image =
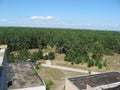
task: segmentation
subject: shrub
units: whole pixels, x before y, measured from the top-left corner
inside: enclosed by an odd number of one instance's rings
[[[9,54],[7,58],[7,63],[14,63],[15,62],[15,58],[14,54]]]
[[[37,63],[35,66],[35,69],[39,69],[39,67]]]
[[[38,57],[41,59],[43,59],[43,53],[41,49],[39,49],[38,53]]]
[[[43,57],[44,60],[48,60],[48,55],[46,55],[44,56]]]
[[[34,75],[38,75],[38,71],[35,69],[34,68],[33,73]]]
[[[91,70],[90,71],[89,69],[88,74],[91,74]]]
[[[106,48],[104,53],[106,54],[104,55],[109,55],[114,56],[115,52],[114,54],[114,51],[110,50],[111,49]]]
[[[49,52],[48,55],[48,59],[52,60],[56,57],[55,56],[54,52]]]
[[[75,62],[71,61],[71,65],[74,65],[74,63]]]
[[[106,67],[107,66],[107,62],[106,59],[103,63],[103,66]]]
[[[46,86],[46,90],[50,90],[50,86],[53,84],[52,80],[48,79],[50,80],[45,81]]]
[[[99,70],[100,68],[101,70],[103,66],[100,62],[98,65]]]
[[[94,61],[93,60],[89,60],[87,66],[90,67],[94,66]]]

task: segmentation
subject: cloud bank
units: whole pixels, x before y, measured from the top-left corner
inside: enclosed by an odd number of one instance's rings
[[[51,16],[50,16],[31,16],[31,19],[34,20],[51,20],[55,18]]]
[[[0,22],[4,22],[8,21],[8,19],[0,19]]]

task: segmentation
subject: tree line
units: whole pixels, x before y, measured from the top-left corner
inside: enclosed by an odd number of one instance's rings
[[[12,51],[19,51],[23,49],[27,50],[37,48],[41,49],[47,48],[47,46],[55,47],[56,51],[56,53],[63,53],[66,55],[64,60],[67,61],[71,62],[71,64],[87,63],[88,67],[94,66],[98,66],[100,69],[103,65],[102,60],[103,55],[112,55],[115,53],[116,53],[120,54],[120,32],[110,31],[106,31],[90,30],[68,29],[50,28],[39,28],[13,27],[0,27],[0,43],[9,45],[8,46],[8,51],[9,55]],[[46,55],[45,59],[48,58]]]

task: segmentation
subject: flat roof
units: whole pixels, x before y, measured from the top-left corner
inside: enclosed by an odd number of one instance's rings
[[[43,81],[42,80],[38,75],[34,75],[33,72],[33,67],[31,63],[25,62],[27,63],[23,62],[25,63],[20,63],[8,64],[7,67],[7,77],[8,81],[11,80],[12,80],[12,85],[8,87],[10,88],[7,89],[17,89],[21,88],[34,87],[44,85]]]
[[[109,73],[104,73],[91,75],[78,77],[68,78],[68,80],[70,80],[74,85],[80,89],[86,89],[86,86],[87,84],[91,86],[91,87],[95,87],[99,86],[113,83],[118,82],[120,82],[120,73],[118,72],[107,72]]]
[[[0,66],[2,66],[4,56],[5,50],[6,49],[0,49]]]
[[[2,48],[7,49],[7,44],[0,44],[0,48]]]

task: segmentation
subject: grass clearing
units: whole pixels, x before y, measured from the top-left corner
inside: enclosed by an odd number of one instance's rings
[[[57,69],[44,67],[40,67],[39,72],[41,76],[44,81],[51,80],[52,80],[53,83],[51,87],[51,90],[64,90],[64,88],[65,78],[70,77],[84,75],[86,75],[82,73],[72,72],[66,71]]]
[[[43,49],[42,52],[43,50],[43,54],[49,53],[51,50],[51,52],[55,52],[55,47],[51,48],[50,46],[47,46],[47,49]]]
[[[56,57],[52,62],[53,65],[65,66],[66,67],[74,68],[87,70],[100,72],[113,71],[113,70],[116,71],[120,71],[120,55],[118,54],[113,55],[115,56],[110,56],[106,55],[103,57],[103,61],[106,60],[107,62],[107,66],[102,68],[103,69],[97,69],[99,68],[95,66],[90,68],[86,66],[88,65],[85,63],[81,64],[77,64],[71,65],[71,63],[66,61],[64,61],[64,59],[65,55],[63,54],[56,54]]]

